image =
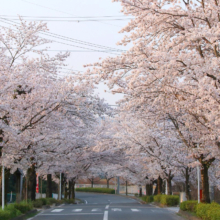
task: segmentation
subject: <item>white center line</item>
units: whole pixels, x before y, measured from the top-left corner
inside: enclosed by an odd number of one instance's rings
[[[108,220],[108,211],[106,211],[104,212],[104,216],[103,220]]]
[[[108,209],[109,207],[109,205],[106,205],[105,209]]]

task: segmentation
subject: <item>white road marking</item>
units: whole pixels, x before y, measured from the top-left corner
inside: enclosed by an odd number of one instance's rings
[[[105,209],[108,209],[109,207],[109,205],[106,205]]]
[[[88,203],[87,200],[84,200],[86,204]]]
[[[81,212],[83,210],[81,209],[74,209],[71,211],[76,212]]]
[[[64,210],[65,209],[55,209],[50,212],[60,212]]]
[[[102,211],[100,210],[102,209],[97,208],[93,209],[92,208],[92,212]]]
[[[135,209],[130,209],[134,212],[139,212],[141,210]]]
[[[119,208],[112,208],[112,211],[123,211]]]
[[[104,212],[104,216],[103,220],[108,220],[108,211],[106,211]]]
[[[40,214],[37,216],[65,216],[80,215],[101,215],[104,213],[71,213],[67,214],[63,213],[65,214]]]

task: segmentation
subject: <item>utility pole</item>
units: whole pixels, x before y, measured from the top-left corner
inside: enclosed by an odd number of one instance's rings
[[[120,194],[120,180],[118,176],[117,179],[117,194]]]
[[[62,173],[60,173],[60,196],[59,197],[61,201],[62,198]]]
[[[2,166],[2,210],[4,210],[5,204],[5,168],[3,164]]]
[[[165,180],[165,184],[166,188],[165,190],[165,194],[168,195],[168,191],[167,180]]]
[[[197,172],[198,186],[198,203],[200,203],[200,168],[198,164],[197,168]]]
[[[200,168],[198,164],[197,167],[197,173],[198,187],[198,203],[200,203]],[[199,148],[199,144],[197,142],[197,148]],[[199,162],[199,161],[198,160],[198,162]]]

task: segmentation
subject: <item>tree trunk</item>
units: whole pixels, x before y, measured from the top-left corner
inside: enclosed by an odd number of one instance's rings
[[[67,187],[68,181],[66,184],[65,182],[65,186],[64,190],[65,188],[64,198],[67,199],[68,195],[68,185]]]
[[[46,194],[46,198],[52,198],[52,175],[51,174],[47,174],[47,181]]]
[[[16,201],[18,204],[21,200],[20,197],[21,199],[20,190],[20,184],[21,178],[21,174],[18,170],[13,174],[15,175],[16,187]]]
[[[189,176],[190,178],[189,172],[189,168],[187,168],[189,167],[185,168],[185,191],[187,200],[191,200],[191,195],[189,187]]]
[[[94,182],[93,177],[91,180],[91,188],[93,188]]]
[[[151,196],[152,194],[153,187],[152,184],[146,184],[146,196]]]
[[[72,190],[71,199],[75,199],[75,181],[73,181],[72,184]]]
[[[161,194],[162,192],[162,180],[160,176],[159,176],[157,180],[157,194]]]
[[[172,178],[171,171],[169,171],[169,174],[167,180],[167,191],[168,195],[172,195],[172,181],[171,183],[173,176]]]
[[[139,197],[142,197],[142,187],[140,187],[139,190]]]
[[[69,188],[68,199],[71,199],[72,189],[72,180],[70,180],[69,183]]]
[[[27,198],[31,200],[32,201],[34,201],[36,198],[36,174],[35,167],[33,164],[27,171],[27,182],[28,180],[27,184],[28,182],[27,187]]]
[[[109,188],[109,181],[111,180],[107,179],[107,188]]]
[[[209,188],[209,184],[208,169],[209,168],[207,164],[206,163],[202,163],[201,175],[202,189],[202,197],[201,202],[206,203],[210,203]]]
[[[126,180],[126,197],[128,194],[128,182]]]

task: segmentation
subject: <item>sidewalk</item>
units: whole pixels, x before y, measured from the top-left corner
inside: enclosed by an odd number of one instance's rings
[[[175,213],[178,213],[180,209],[179,207],[166,207],[166,209]]]

